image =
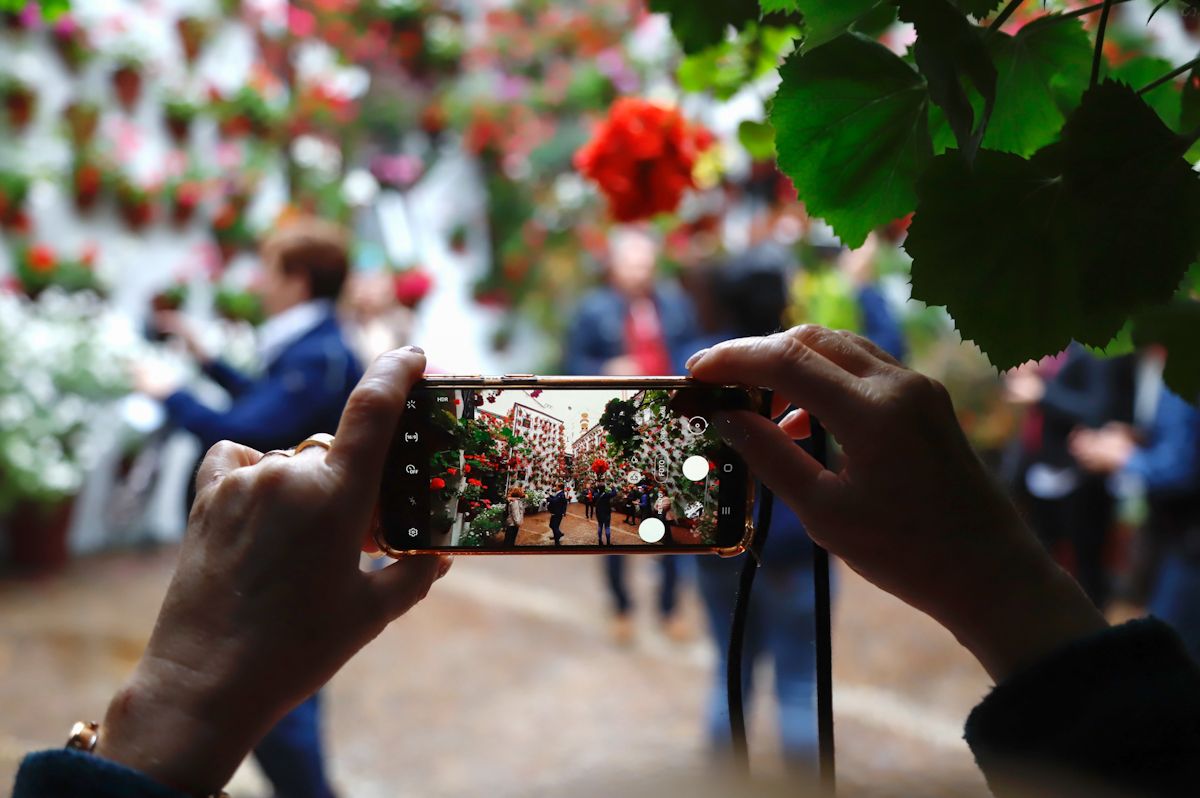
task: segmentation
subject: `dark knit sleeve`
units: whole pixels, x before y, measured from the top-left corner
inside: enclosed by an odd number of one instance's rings
[[[1152,618],[1130,622],[1078,641],[997,686],[968,717],[965,737],[996,796],[1025,795],[1030,779],[1099,785],[1140,795],[1173,796],[1200,794],[1200,669],[1188,656],[1181,641],[1168,626]]]
[[[12,794],[14,798],[190,798],[184,794],[155,782],[139,772],[96,756],[66,749],[60,749],[29,754],[24,759],[18,772]]]

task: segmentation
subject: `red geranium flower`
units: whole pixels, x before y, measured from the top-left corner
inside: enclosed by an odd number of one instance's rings
[[[409,308],[414,308],[423,300],[433,287],[433,278],[426,272],[418,268],[414,268],[401,272],[394,277],[394,289],[396,300],[402,305]]]
[[[430,482],[430,490],[440,490],[445,488],[446,484],[443,478],[437,477],[433,477]]]
[[[472,469],[472,468],[469,464],[465,464],[463,468],[465,474],[466,473],[470,473]]]
[[[474,486],[482,486],[482,482],[480,480],[473,478],[468,479],[468,484]]]
[[[605,459],[597,458],[591,465],[591,470],[597,474],[603,474],[609,469],[609,465]]]
[[[452,476],[457,474],[458,473],[458,469],[454,467],[449,467],[451,468],[447,468],[447,473]]]
[[[43,244],[37,244],[30,248],[28,256],[29,265],[34,272],[44,273],[54,270],[56,263],[56,258],[55,254],[51,248]]]
[[[692,173],[698,154],[714,142],[712,134],[702,127],[688,123],[677,110],[638,98],[621,98],[614,103],[607,118],[602,122],[591,140],[576,153],[574,161],[576,168],[587,177],[595,181],[608,199],[610,210],[615,219],[624,222],[653,217],[656,213],[675,211],[686,189],[695,187]]]

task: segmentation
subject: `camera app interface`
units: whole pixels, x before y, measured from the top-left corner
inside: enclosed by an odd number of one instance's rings
[[[735,545],[744,534],[747,494],[745,465],[717,434],[708,417],[721,410],[752,409],[750,395],[737,389],[696,387],[681,389],[417,389],[410,399],[396,436],[381,495],[381,522],[390,547],[400,550],[455,547],[544,549],[560,547],[643,548],[706,548]]]

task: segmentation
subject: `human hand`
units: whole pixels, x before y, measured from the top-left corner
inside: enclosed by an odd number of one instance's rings
[[[948,394],[940,384],[905,368],[873,344],[856,335],[806,325],[768,337],[729,341],[694,355],[688,365],[693,377],[706,382],[754,385],[774,388],[777,414],[791,404],[802,406],[778,423],[746,411],[716,416],[719,431],[745,458],[753,471],[801,517],[813,539],[870,581],[935,618],[957,636],[997,680],[1068,641],[1103,627],[1105,622],[1075,583],[1052,562],[972,451],[958,425]],[[829,471],[794,444],[793,438],[807,429],[810,410],[842,445],[847,461],[839,472]]]
[[[1100,429],[1076,429],[1069,438],[1069,450],[1081,467],[1094,473],[1107,474],[1120,470],[1128,461],[1137,447],[1131,429],[1125,424],[1111,423]]]
[[[132,385],[135,391],[160,401],[167,398],[179,388],[178,378],[168,369],[161,364],[153,365],[146,363],[134,363],[129,366]]]
[[[1005,397],[1010,403],[1023,406],[1033,405],[1041,401],[1045,394],[1045,382],[1032,367],[1020,367],[1011,371],[1006,375],[1004,384],[1005,392]]]
[[[110,704],[95,753],[137,769],[162,783],[193,795],[217,792],[253,746],[280,717],[327,682],[351,656],[424,597],[435,579],[446,573],[450,560],[433,556],[405,559],[370,574],[359,569],[359,552],[374,517],[381,471],[409,390],[423,372],[426,358],[417,350],[394,351],[378,358],[349,398],[331,450],[312,446],[291,457],[260,452],[226,441],[211,448],[197,475],[198,490],[178,564],[149,643],[134,673]]]
[[[174,336],[181,340],[191,355],[201,363],[206,363],[211,360],[211,356],[204,347],[193,326],[181,312],[169,310],[161,310],[155,312],[153,320],[156,329],[165,334]]]

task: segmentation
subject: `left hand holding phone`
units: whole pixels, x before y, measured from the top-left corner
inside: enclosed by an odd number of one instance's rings
[[[177,567],[147,647],[134,672],[110,703],[95,754],[134,768],[165,785],[196,795],[217,793],[249,751],[282,715],[321,687],[355,653],[418,602],[451,565],[447,557],[414,557],[369,574],[359,569],[359,551],[371,525],[388,448],[409,391],[423,373],[426,358],[418,348],[404,348],[379,357],[350,396],[331,448],[310,446],[291,456],[261,452],[226,441],[212,447],[197,474],[198,491]]]

